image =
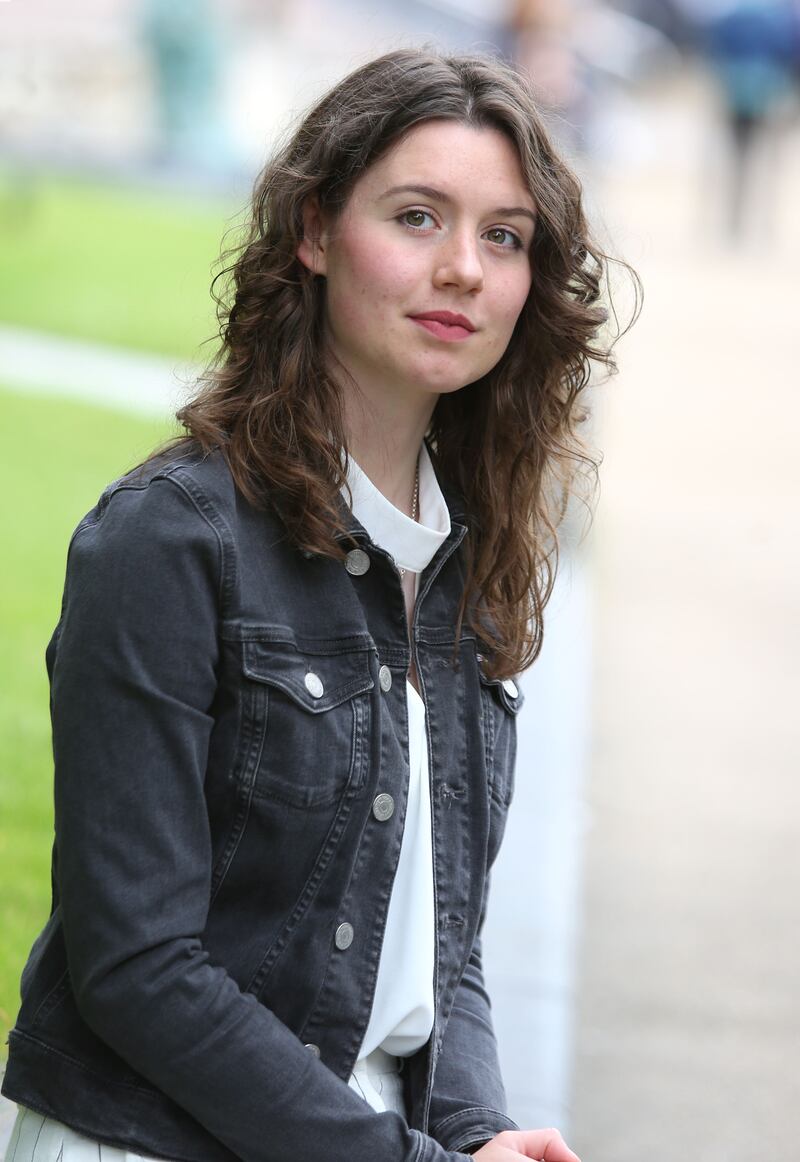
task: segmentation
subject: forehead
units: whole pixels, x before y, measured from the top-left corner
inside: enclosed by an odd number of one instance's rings
[[[454,199],[487,198],[494,204],[523,205],[535,209],[515,146],[507,135],[495,128],[481,128],[452,121],[436,119],[415,126],[390,148],[361,176],[352,194],[364,198],[376,198],[393,186],[411,183],[440,189]]]

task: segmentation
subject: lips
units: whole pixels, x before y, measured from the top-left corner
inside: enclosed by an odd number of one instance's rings
[[[475,327],[467,317],[456,313],[444,311],[433,311],[411,316],[412,321],[423,327],[430,333],[440,339],[447,341],[456,341],[466,339],[475,331]]]
[[[462,328],[470,332],[474,332],[475,328],[471,321],[464,315],[446,311],[433,311],[419,314],[411,317],[418,321],[428,320],[441,323],[447,326],[454,326]]]

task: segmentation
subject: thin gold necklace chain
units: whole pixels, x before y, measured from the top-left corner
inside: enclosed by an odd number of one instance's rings
[[[415,479],[412,500],[412,510],[411,517],[413,521],[418,521],[419,495],[419,455],[418,453],[415,472]],[[405,577],[406,569],[398,566],[398,571],[401,577]]]
[[[418,456],[415,472],[415,480],[412,501],[412,520],[416,521],[418,520],[419,490],[419,458]]]

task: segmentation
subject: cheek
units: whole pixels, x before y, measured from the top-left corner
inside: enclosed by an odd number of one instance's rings
[[[333,256],[333,266],[328,275],[328,297],[331,316],[344,322],[364,324],[388,314],[391,307],[403,298],[405,288],[411,283],[411,274],[395,249],[378,238],[367,236],[361,239],[343,237]]]
[[[531,278],[527,270],[506,278],[496,287],[493,297],[493,315],[494,325],[488,333],[486,349],[489,366],[493,366],[499,360],[509,344],[517,321],[525,305],[531,286]]]
[[[498,301],[499,315],[508,338],[510,336],[527,300],[531,287],[532,280],[529,272],[525,271],[507,282],[503,288],[503,292]]]

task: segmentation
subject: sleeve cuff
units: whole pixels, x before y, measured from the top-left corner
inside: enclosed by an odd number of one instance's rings
[[[470,1107],[452,1115],[441,1122],[429,1132],[449,1150],[469,1154],[478,1149],[497,1134],[505,1130],[518,1130],[519,1126],[507,1115],[499,1111],[483,1107]]]

